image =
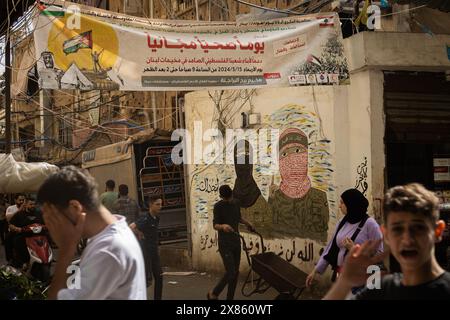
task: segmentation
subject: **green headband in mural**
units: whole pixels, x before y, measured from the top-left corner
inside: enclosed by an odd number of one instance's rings
[[[303,133],[303,132],[298,129],[297,129],[291,128],[293,129],[288,129],[281,135],[279,143],[279,150],[282,150],[285,146],[293,144],[298,144],[302,145],[306,148],[308,148],[308,142],[307,138]]]

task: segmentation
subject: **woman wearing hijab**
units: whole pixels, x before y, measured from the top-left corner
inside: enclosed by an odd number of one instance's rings
[[[361,192],[355,189],[348,189],[342,194],[339,208],[344,215],[343,219],[337,225],[333,238],[326,247],[317,264],[313,270],[308,276],[306,280],[306,286],[310,286],[314,279],[316,273],[323,274],[330,264],[334,271],[332,281],[334,281],[336,277],[340,272],[340,269],[343,264],[345,256],[355,244],[361,244],[368,240],[377,240],[382,238],[382,234],[378,223],[372,218],[367,215],[368,201]],[[379,244],[378,252],[383,252],[383,243]]]

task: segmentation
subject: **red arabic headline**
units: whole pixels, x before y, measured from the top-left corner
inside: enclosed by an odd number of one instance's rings
[[[256,54],[261,53],[259,54],[264,54],[264,42],[249,42],[246,44],[241,43],[235,35],[233,42],[221,43],[215,41],[211,44],[204,40],[200,40],[196,35],[194,40],[188,43],[184,42],[180,39],[177,39],[177,43],[160,36],[152,38],[148,33],[147,36],[147,41],[148,47],[152,49],[153,52],[155,52],[159,49],[163,48],[170,49],[180,49],[180,52],[183,52],[183,49],[192,49],[194,50],[200,48],[207,54],[210,50],[248,50],[253,52]]]

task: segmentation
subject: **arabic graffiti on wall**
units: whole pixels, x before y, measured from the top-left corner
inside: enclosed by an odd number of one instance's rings
[[[210,234],[200,235],[200,250],[202,251],[213,248],[214,247],[218,252],[218,242],[217,233],[215,233],[214,236],[208,235]]]
[[[246,247],[250,256],[259,254],[265,252],[273,252],[285,260],[296,265],[307,262],[317,262],[324,250],[322,247],[317,251],[314,242],[308,241],[296,240],[284,241],[280,240],[264,241],[264,250],[263,250],[260,238],[253,235],[245,235],[244,238],[246,242]],[[218,239],[217,232],[211,233],[206,232],[206,233],[200,235],[200,250],[203,251],[212,250],[217,253],[218,249]]]
[[[217,178],[210,179],[206,177],[200,183],[198,187],[198,190],[208,193],[211,193],[218,192],[219,188],[219,179]]]
[[[366,193],[368,189],[367,176],[367,157],[364,157],[364,161],[358,166],[356,172],[358,176],[356,180],[355,186],[355,190],[356,189],[360,190],[366,197]]]

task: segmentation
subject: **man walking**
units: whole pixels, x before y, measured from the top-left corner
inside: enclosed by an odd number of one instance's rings
[[[140,209],[137,203],[134,199],[131,199],[128,195],[129,190],[127,185],[121,184],[118,189],[119,193],[118,199],[114,202],[113,209],[113,213],[125,216],[128,224],[129,224],[138,220],[139,216]]]
[[[218,231],[218,241],[219,251],[225,267],[225,274],[212,291],[208,292],[207,296],[208,300],[216,300],[227,284],[228,285],[227,300],[233,300],[236,286],[238,280],[241,250],[239,231],[239,223],[245,224],[251,232],[255,228],[248,222],[241,218],[240,205],[233,198],[231,188],[227,185],[222,185],[219,190],[221,200],[214,205],[214,216],[213,223],[214,229]]]
[[[105,206],[110,212],[113,212],[113,207],[115,202],[118,198],[118,193],[114,192],[115,186],[115,181],[110,179],[111,180],[106,181],[106,191],[100,195],[100,200],[101,204]]]
[[[130,225],[131,229],[137,234],[138,238],[142,240],[144,254],[146,266],[147,287],[151,281],[151,277],[153,276],[155,282],[154,291],[154,300],[161,300],[162,296],[162,289],[163,285],[162,270],[160,262],[159,247],[159,240],[158,229],[160,220],[159,216],[162,206],[162,200],[160,196],[154,196],[149,198],[149,213],[141,217],[134,223]]]

